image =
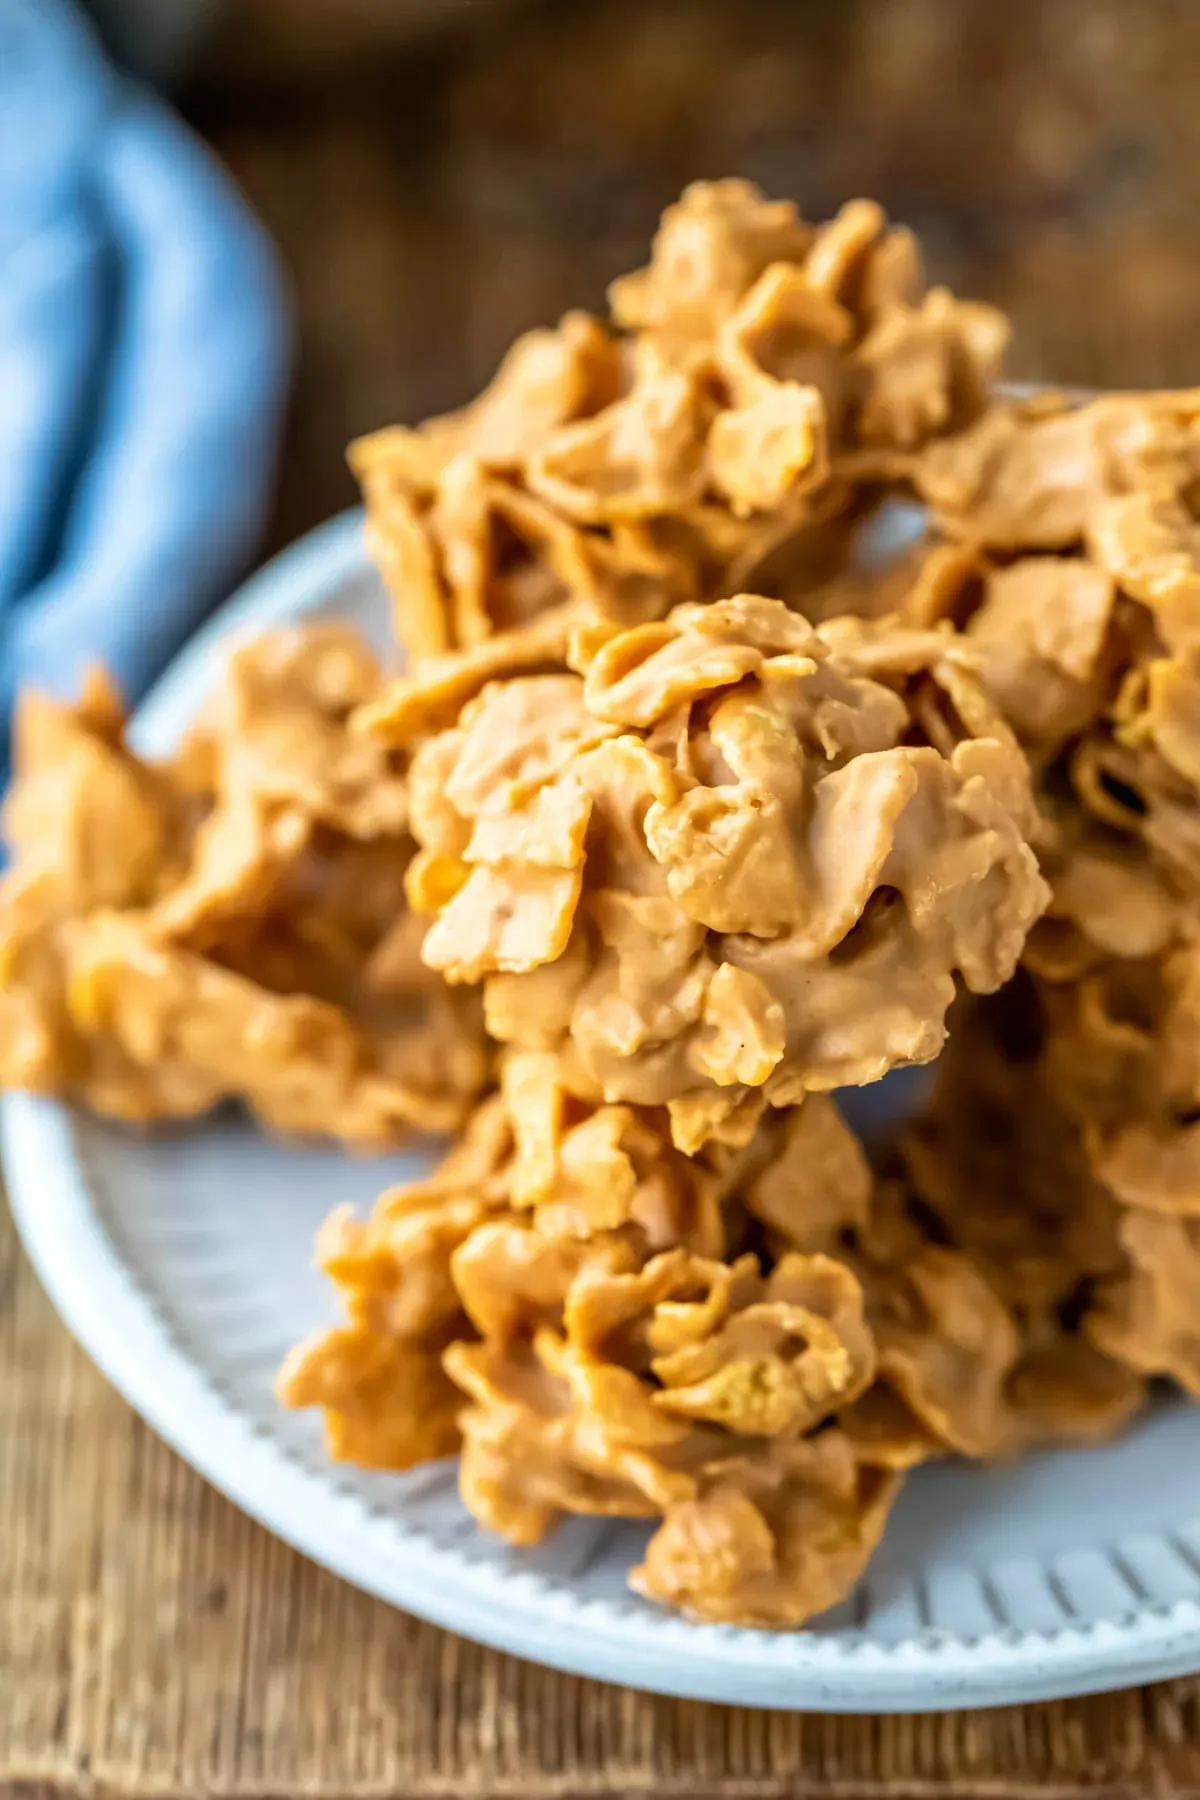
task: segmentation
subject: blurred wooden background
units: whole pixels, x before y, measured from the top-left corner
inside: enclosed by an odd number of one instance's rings
[[[203,45],[181,95],[185,110],[231,166],[277,239],[295,285],[301,360],[273,539],[281,542],[354,498],[340,453],[354,432],[457,403],[481,383],[515,333],[574,304],[599,306],[609,276],[641,261],[658,210],[694,175],[747,174],[820,217],[857,192],[875,195],[921,232],[933,276],[1009,308],[1017,326],[1013,373],[1083,383],[1200,382],[1200,6],[1189,0],[798,0],[230,0]]]

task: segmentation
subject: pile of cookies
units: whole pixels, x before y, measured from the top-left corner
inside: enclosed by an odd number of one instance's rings
[[[275,1130],[387,1146],[417,1127],[454,1133],[428,1179],[384,1194],[367,1220],[335,1212],[316,1245],[346,1318],[293,1351],[279,1379],[284,1403],[323,1408],[331,1455],[386,1469],[457,1453],[463,1499],[480,1522],[518,1544],[534,1544],[570,1513],[655,1520],[635,1588],[698,1619],[793,1628],[849,1592],[873,1550],[906,1471],[935,1456],[1004,1457],[1036,1443],[1094,1441],[1128,1421],[1155,1375],[1200,1386],[1200,948],[1191,926],[1200,880],[1200,393],[1013,401],[995,392],[1005,321],[924,283],[914,240],[862,201],[819,228],[741,181],[695,185],[665,216],[646,268],[613,284],[609,321],[574,315],[517,343],[486,392],[457,415],[379,433],[351,449],[407,668],[390,679],[347,631],[303,626],[238,647],[209,708],[169,764],[139,761],[99,677],[74,708],[25,698],[8,820],[15,865],[0,894],[0,1067],[7,1083],[64,1093],[126,1120],[184,1115],[237,1099]],[[931,1099],[885,1142],[860,1145],[830,1095],[936,1059]],[[899,502],[925,506],[922,540],[883,562],[870,553]]]

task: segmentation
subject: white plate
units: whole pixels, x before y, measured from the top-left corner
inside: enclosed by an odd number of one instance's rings
[[[688,1625],[627,1594],[623,1577],[645,1534],[635,1527],[574,1521],[538,1552],[511,1552],[477,1531],[457,1500],[452,1466],[442,1465],[404,1477],[365,1474],[324,1461],[317,1418],[280,1412],[272,1402],[271,1377],[287,1345],[332,1313],[330,1293],[308,1264],[311,1232],[333,1201],[366,1205],[384,1183],[420,1169],[420,1153],[375,1162],[281,1149],[230,1118],[145,1141],[45,1102],[14,1095],[3,1102],[4,1150],[10,1196],[26,1246],[63,1317],[90,1354],[147,1420],[208,1479],[279,1536],[364,1589],[471,1637],[573,1672],[681,1695],[794,1709],[916,1710],[1044,1698],[1123,1685],[1200,1669],[1200,1409],[1164,1404],[1118,1445],[1087,1453],[1047,1454],[1000,1472],[945,1465],[915,1474],[860,1591],[812,1631],[783,1635]],[[148,751],[168,748],[214,674],[213,647],[227,632],[317,611],[339,612],[385,636],[385,608],[353,515],[319,530],[260,574],[176,663],[137,718],[137,741]]]

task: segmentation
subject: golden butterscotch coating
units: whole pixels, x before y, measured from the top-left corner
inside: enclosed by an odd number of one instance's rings
[[[109,1115],[136,1122],[203,1113],[225,1099],[241,1099],[269,1126],[287,1133],[333,1135],[364,1146],[393,1144],[415,1124],[453,1127],[484,1079],[486,1061],[475,1008],[434,980],[419,958],[421,928],[405,908],[403,883],[412,850],[404,770],[387,751],[349,731],[349,716],[380,689],[379,666],[364,644],[342,626],[318,625],[272,633],[234,652],[208,709],[175,759],[151,765],[129,749],[119,702],[101,677],[93,677],[76,707],[27,694],[17,710],[16,775],[6,812],[14,865],[0,888],[0,1055],[5,1084],[67,1094]]]
[[[703,1270],[729,1300],[731,1273],[724,1261],[760,1223],[776,1245],[823,1267],[842,1233],[865,1219],[871,1179],[860,1149],[830,1101],[817,1095],[788,1115],[772,1116],[742,1150],[717,1145],[689,1158],[673,1147],[664,1110],[587,1104],[568,1093],[551,1059],[539,1053],[509,1053],[503,1059],[500,1089],[474,1112],[462,1137],[429,1180],[383,1194],[368,1222],[335,1212],[318,1239],[318,1259],[342,1291],[352,1323],[365,1329],[370,1368],[379,1336],[428,1349],[470,1333],[505,1347],[561,1320],[571,1285],[587,1270],[639,1277],[613,1289],[587,1289],[596,1305],[574,1312],[587,1346],[618,1331],[627,1336],[644,1310],[690,1291],[687,1270]],[[340,1411],[357,1409],[356,1377],[345,1354],[345,1338],[321,1336],[291,1359],[283,1386],[294,1404],[324,1403],[333,1441],[341,1441]],[[390,1433],[375,1454],[344,1453],[360,1460],[395,1463],[395,1439]],[[748,1264],[742,1265],[741,1297],[754,1292]],[[336,1378],[328,1374],[331,1347],[337,1347]]]
[[[488,1029],[500,1041],[560,1053],[580,1094],[669,1109],[676,1144],[691,1151],[712,1138],[745,1143],[765,1105],[790,1106],[810,1091],[874,1081],[895,1065],[928,1061],[939,1052],[957,973],[975,991],[990,991],[1009,976],[1047,895],[1028,842],[1036,822],[1025,763],[979,683],[970,654],[949,629],[918,631],[839,620],[817,630],[780,602],[742,595],[609,636],[578,635],[554,670],[490,681],[453,716],[460,693],[445,662],[400,684],[372,710],[367,723],[389,742],[452,716],[415,751],[411,776],[412,825],[421,849],[408,878],[414,908],[435,914],[422,955],[453,982],[484,982]]]
[[[1135,837],[1094,819],[1060,791],[1052,797],[1056,828],[1045,863],[1054,890],[1049,910],[1030,936],[1020,977],[998,996],[977,1006],[952,1034],[934,1102],[906,1133],[903,1148],[907,1176],[949,1240],[965,1249],[1014,1311],[1025,1343],[1023,1385],[1062,1436],[1110,1431],[1135,1406],[1144,1376],[1167,1376],[1200,1393],[1200,1360],[1190,1317],[1200,1266],[1194,1120],[1200,1110],[1200,1064],[1196,1055],[1200,972],[1193,903]]]
[[[741,1152],[718,1147],[689,1159],[673,1148],[664,1111],[586,1104],[551,1086],[545,1057],[512,1055],[501,1091],[478,1110],[461,1145],[428,1181],[383,1195],[366,1222],[336,1212],[319,1235],[317,1257],[343,1294],[346,1322],[296,1348],[279,1377],[286,1404],[323,1406],[330,1452],[369,1465],[400,1468],[458,1446],[462,1496],[479,1521],[518,1544],[536,1543],[567,1513],[661,1520],[634,1586],[697,1617],[794,1625],[848,1591],[878,1537],[904,1467],[938,1447],[898,1402],[855,1413],[875,1374],[876,1353],[858,1278],[844,1260],[822,1248],[785,1247],[781,1222],[822,1245],[863,1219],[869,1181],[860,1152],[827,1099],[815,1095],[785,1121],[772,1116]],[[760,1203],[779,1247],[768,1272],[752,1253],[739,1253]],[[806,1115],[811,1162],[798,1161],[793,1122]]]
[[[965,430],[922,448],[907,464],[915,485],[945,535],[998,551],[1062,551],[1085,545],[1133,597],[1149,604],[1169,606],[1168,592],[1180,582],[1186,587],[1186,561],[1158,562],[1168,549],[1166,536],[1152,544],[1148,523],[1157,513],[1164,535],[1167,528],[1166,499],[1174,497],[1179,528],[1172,546],[1177,559],[1187,555],[1186,498],[1200,466],[1200,390],[1110,394],[1081,404],[1070,396],[1041,393],[1024,400],[995,401]]]
[[[965,1004],[965,1016],[956,1017],[931,1101],[901,1134],[896,1179],[926,1236],[967,1261],[1010,1320],[994,1404],[970,1413],[968,1454],[990,1454],[1044,1440],[1082,1442],[1109,1435],[1126,1421],[1141,1401],[1143,1384],[1136,1369],[1104,1352],[1089,1326],[1096,1295],[1123,1270],[1118,1206],[1092,1166],[1079,1130],[1062,1106],[1056,1086],[1053,1025],[1037,985],[1024,973],[999,996]],[[935,1358],[946,1332],[928,1333],[924,1351]]]
[[[756,589],[796,600],[824,573],[866,491],[840,464],[854,453],[907,453],[976,417],[1006,344],[1007,325],[999,313],[926,287],[914,238],[869,201],[852,201],[827,225],[806,224],[791,202],[768,200],[748,181],[694,183],[664,215],[646,268],[612,283],[609,324],[572,312],[554,329],[533,331],[514,344],[489,387],[469,407],[413,428],[390,427],[352,445],[351,462],[362,484],[375,556],[393,594],[397,634],[413,659],[475,646],[540,615],[574,607],[625,624],[661,618],[671,606]]]
[[[1155,957],[1100,957],[1074,982],[1044,982],[1047,1041],[1043,1059],[1045,1084],[1073,1136],[1089,1179],[1108,1201],[1116,1249],[1089,1298],[1082,1326],[1092,1343],[1137,1372],[1173,1378],[1194,1394],[1200,1394],[1200,1348],[1191,1307],[1200,1281],[1200,1198],[1196,1120],[1200,1112],[1200,1062],[1196,1048],[1200,1023],[1200,947],[1190,932]]]
[[[631,1573],[631,1586],[648,1598],[668,1604],[701,1621],[767,1628],[793,1628],[850,1594],[882,1535],[903,1478],[896,1470],[863,1458],[852,1437],[836,1427],[806,1438],[776,1440],[761,1453],[740,1458],[727,1468],[713,1467],[697,1497],[675,1501],[647,1547],[643,1564]]]
[[[1200,1360],[1190,1319],[1200,1284],[1200,1245],[1194,1225],[1197,995],[1195,906],[1200,890],[1200,535],[1195,516],[1196,477],[1200,470],[1200,396],[1185,392],[1109,396],[1080,406],[1052,398],[992,408],[962,435],[923,449],[910,463],[912,478],[952,542],[934,552],[905,606],[912,623],[952,616],[984,653],[984,681],[1043,770],[1043,858],[1053,897],[1027,946],[1026,1010],[1036,1011],[1038,1049],[1023,1089],[1003,1099],[1010,1142],[1041,1121],[1024,1161],[1024,1183],[1064,1197],[1015,1226],[1010,1265],[1027,1269],[1038,1240],[1032,1221],[1058,1219],[1066,1269],[1082,1245],[1079,1335],[1111,1360],[1139,1374],[1167,1375],[1200,1392]]]
[[[1000,1252],[1001,1218],[975,1233],[965,1182],[947,1207],[934,1167],[972,1178],[957,1110],[979,1095],[970,1124],[979,1126],[990,1081],[969,1065],[934,1108],[922,1148],[878,1183],[831,1099],[819,1093],[762,1120],[744,1148],[713,1145],[689,1158],[673,1147],[666,1110],[584,1102],[570,1093],[546,1052],[507,1053],[499,1092],[480,1107],[460,1144],[429,1180],[384,1194],[366,1221],[336,1211],[318,1237],[317,1258],[341,1292],[346,1321],[296,1348],[280,1375],[285,1404],[323,1407],[330,1453],[371,1466],[402,1468],[457,1448],[462,1497],[478,1521],[517,1544],[536,1544],[567,1514],[659,1520],[633,1587],[700,1620],[793,1627],[848,1593],[877,1542],[905,1471],[934,1456],[1004,1456],[1032,1441],[1087,1441],[1124,1422],[1141,1397],[1141,1380],[1099,1350],[1049,1303],[1030,1305]],[[1085,1252],[1061,1246],[1071,1265],[1045,1291],[1079,1285]],[[998,1215],[1002,1196],[988,1187],[979,1198]],[[970,1032],[963,1047],[986,1051],[989,1040]]]
[[[902,606],[912,624],[952,617],[983,652],[988,685],[1026,745],[1040,760],[1070,748],[1079,765],[1077,787],[1084,805],[1104,817],[1103,788],[1131,790],[1144,804],[1153,855],[1170,855],[1170,839],[1186,834],[1181,814],[1200,767],[1193,742],[1200,618],[1200,531],[1193,514],[1195,483],[1200,471],[1200,393],[1185,391],[1107,396],[1081,405],[1054,395],[992,405],[972,426],[890,466],[904,469],[946,541],[934,549]],[[1120,800],[1109,793],[1109,817],[1119,813]]]

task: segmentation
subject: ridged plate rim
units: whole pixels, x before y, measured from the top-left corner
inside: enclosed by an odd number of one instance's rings
[[[230,1500],[296,1549],[361,1588],[463,1636],[577,1674],[683,1697],[795,1710],[920,1711],[1056,1698],[1185,1674],[1200,1669],[1200,1603],[1193,1599],[1134,1607],[1118,1619],[1070,1623],[1048,1631],[998,1630],[973,1637],[928,1629],[888,1645],[847,1633],[781,1635],[691,1624],[638,1604],[580,1599],[566,1576],[481,1561],[407,1526],[400,1511],[384,1514],[338,1483],[336,1470],[307,1470],[271,1430],[229,1401],[199,1358],[174,1337],[163,1298],[148,1289],[106,1225],[89,1179],[75,1114],[53,1101],[11,1094],[0,1105],[0,1139],[13,1214],[30,1258],[63,1320],[100,1369],[159,1435]],[[361,514],[351,511],[319,528],[262,569],[186,648],[137,715],[142,743],[162,745],[192,709],[219,642],[318,609],[331,591],[368,572]],[[146,1154],[170,1158],[170,1145],[150,1145]]]

